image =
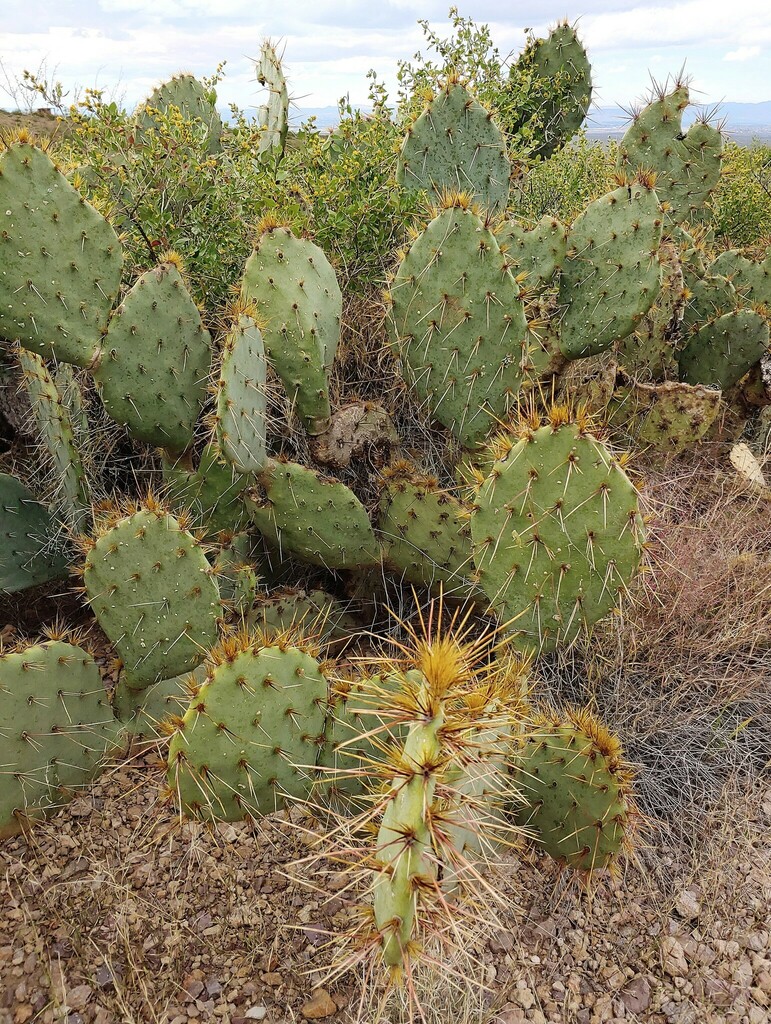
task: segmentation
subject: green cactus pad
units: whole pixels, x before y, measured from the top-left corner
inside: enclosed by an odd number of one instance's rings
[[[659,253],[663,271],[661,287],[656,301],[641,321],[634,333],[622,341],[618,347],[618,361],[627,372],[643,381],[662,380],[676,372],[676,342],[680,320],[686,299],[683,272],[676,247],[670,242],[662,242]]]
[[[283,156],[288,130],[290,101],[286,79],[283,72],[281,60],[274,46],[268,39],[262,43],[259,59],[256,63],[256,76],[259,83],[268,89],[267,102],[259,107],[258,114],[258,122],[264,129],[258,144],[258,153],[262,161],[278,163]]]
[[[263,232],[246,264],[241,289],[242,299],[255,304],[263,326],[262,335],[266,354],[281,378],[288,396],[309,433],[323,433],[331,416],[327,376],[335,357],[341,331],[342,296],[334,271],[322,250],[308,240],[295,237],[287,227],[272,227]]]
[[[383,475],[378,531],[384,542],[386,562],[408,582],[427,588],[442,583],[445,594],[469,589],[469,577],[472,573],[470,532],[467,518],[463,518],[461,505],[453,495],[439,488],[434,478],[417,476],[408,466],[399,465]]]
[[[99,774],[115,738],[116,728],[96,662],[83,648],[61,641],[49,641],[12,653],[0,654],[0,778],[0,839],[19,833],[31,820],[54,811]]]
[[[69,408],[63,399],[51,374],[40,356],[24,349],[19,349],[18,356],[24,383],[47,458],[52,464],[54,503],[58,517],[77,533],[89,530],[90,501],[88,484]]]
[[[543,216],[532,229],[527,230],[515,220],[506,220],[496,234],[498,242],[510,260],[512,272],[518,277],[522,274],[527,275],[521,285],[525,291],[541,291],[548,286],[562,265],[567,252],[568,229],[554,217]]]
[[[217,552],[213,567],[218,583],[220,595],[236,620],[246,618],[255,601],[258,578],[255,566],[247,559],[250,546],[250,539],[246,534],[234,536],[229,543],[221,546]]]
[[[508,203],[510,168],[504,137],[487,110],[460,84],[448,82],[409,128],[401,148],[397,165],[397,181],[410,191],[427,191],[437,196],[448,190],[469,193],[480,206],[489,211],[503,211]]]
[[[222,454],[238,473],[259,473],[264,466],[266,457],[266,421],[267,405],[265,352],[261,332],[252,317],[242,315],[225,338],[216,387],[216,432]]]
[[[0,472],[0,593],[12,593],[67,576],[69,569],[69,561],[63,548],[55,522],[47,510],[19,480],[12,476]]]
[[[523,149],[530,157],[539,156],[546,160],[570,140],[583,124],[591,102],[592,94],[591,66],[585,50],[573,28],[566,22],[553,29],[546,39],[533,39],[510,69],[510,90],[517,99],[513,116],[507,119],[506,128],[510,135],[517,136],[518,149]],[[524,90],[526,98],[524,104],[521,99]]]
[[[300,631],[304,636],[313,638],[314,642],[325,645],[338,641],[350,639],[362,629],[355,618],[347,612],[344,604],[336,598],[322,590],[303,591],[298,589],[289,588],[259,598],[247,618],[247,625],[268,635],[281,633],[289,630]]]
[[[208,662],[208,676],[194,697],[170,743],[168,759],[168,781],[181,809],[188,815],[213,820],[239,820],[248,815],[265,815],[308,797],[312,789],[317,758],[323,739],[327,692],[327,684],[314,657],[295,647],[260,647],[255,644],[237,652],[233,649],[220,663]]]
[[[172,720],[181,717],[190,704],[191,687],[202,682],[206,676],[205,668],[200,666],[191,674],[186,674],[157,682],[142,690],[132,689],[124,679],[119,681],[112,695],[112,710],[124,733],[131,736],[155,739],[163,737]]]
[[[685,134],[682,130],[682,115],[690,100],[688,87],[679,83],[670,93],[662,92],[636,115],[619,145],[618,166],[630,173],[640,169],[656,172],[656,190],[661,202],[666,204],[667,222],[679,224],[692,218],[701,211],[710,193],[716,186],[720,176],[723,144],[721,131],[697,120]]]
[[[3,215],[0,247],[0,337],[15,341],[41,356],[89,366],[98,352],[103,332],[120,285],[123,254],[119,240],[109,223],[71,186],[44,152],[26,143],[16,143],[0,153],[0,206]]]
[[[728,278],[710,274],[697,278],[688,273],[686,301],[683,309],[682,324],[682,332],[686,334],[697,331],[706,323],[737,309],[742,301]]]
[[[631,333],[654,302],[659,292],[661,272],[657,254],[662,232],[662,219],[656,193],[645,184],[634,182],[629,185],[620,187],[591,203],[574,222],[568,237],[568,252],[563,264],[560,282],[559,301],[564,310],[561,325],[560,351],[567,357],[573,359],[597,354]]]
[[[722,276],[728,279],[745,302],[753,305],[760,304],[771,307],[771,250],[769,250],[764,260],[756,263],[744,256],[740,250],[727,250],[719,255],[707,270],[709,274]]]
[[[711,385],[725,390],[739,381],[766,352],[769,344],[769,325],[762,316],[750,310],[742,309],[719,317],[700,328],[690,339],[679,356],[680,378],[687,383]]]
[[[637,381],[617,389],[608,411],[608,422],[614,426],[622,426],[626,433],[638,444],[651,446],[659,450],[679,452],[693,447],[707,432],[719,413],[722,392],[716,388],[673,381],[651,384]]]
[[[190,74],[179,74],[158,86],[137,111],[140,141],[146,132],[156,130],[158,126],[157,117],[153,112],[167,113],[170,108],[176,108],[186,120],[200,120],[204,126],[207,149],[210,154],[218,153],[221,148],[222,121],[216,107],[214,92],[206,90],[202,83]]]
[[[93,371],[107,412],[117,422],[126,426],[134,437],[174,452],[184,451],[192,443],[194,426],[205,396],[211,361],[210,338],[202,323],[200,314],[176,266],[171,263],[163,263],[142,275],[129,292],[111,320],[99,362]]]
[[[494,463],[491,473],[479,489],[471,520],[471,533],[480,586],[520,649],[550,650],[558,643],[568,643],[615,607],[621,592],[636,572],[641,555],[642,526],[636,489],[605,446],[576,424],[557,423],[526,431],[505,456]]]
[[[526,739],[522,740],[513,759],[515,780],[527,802],[517,812],[518,823],[532,832],[536,844],[553,858],[585,874],[615,866],[625,846],[629,845],[634,810],[629,791],[629,772],[622,763],[620,743],[586,713],[574,713],[564,720],[555,715],[536,722]]]
[[[138,690],[160,679],[171,678],[195,667],[216,640],[219,611],[219,594],[203,552],[194,539],[174,517],[159,510],[142,510],[122,520],[102,534],[86,558],[84,576],[88,599],[100,625],[120,656],[132,687]]]
[[[532,350],[519,289],[495,237],[474,212],[453,205],[439,213],[414,242],[401,263],[392,286],[392,331],[403,361],[406,376],[421,401],[426,402],[435,418],[448,427],[464,446],[472,447],[482,440],[515,403],[525,372],[538,372],[533,360],[544,355]]]
[[[231,466],[225,463],[217,446],[212,442],[203,450],[197,470],[187,469],[181,460],[173,461],[166,457],[162,462],[163,475],[166,486],[166,496],[174,510],[187,510],[196,529],[204,529],[208,538],[222,532],[236,532],[248,517],[242,494],[250,483],[249,477],[235,472]]]
[[[268,460],[267,468],[259,479],[265,493],[265,500],[249,500],[249,506],[255,526],[275,547],[304,561],[332,569],[361,568],[380,564],[380,549],[365,509],[350,489],[338,481],[322,477],[310,469],[295,463]]]

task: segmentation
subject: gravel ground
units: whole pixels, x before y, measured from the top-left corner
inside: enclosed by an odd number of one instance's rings
[[[87,794],[79,797],[25,840],[7,841],[0,850],[0,865],[5,881],[0,898],[0,1024],[64,1021],[68,1024],[211,1021],[279,1023],[318,1019],[375,1024],[409,1019],[401,998],[392,995],[384,1007],[370,985],[363,996],[359,978],[349,976],[324,987],[323,977],[330,960],[326,931],[344,928],[351,914],[345,879],[332,865],[307,877],[291,865],[307,852],[300,830],[282,820],[218,826],[214,832],[178,819],[163,798],[159,754],[144,751],[109,770]],[[465,1024],[628,1021],[752,1024],[771,1022],[771,788],[732,789],[688,841],[677,842],[653,827],[639,856],[620,882],[588,894],[546,860],[530,852],[503,860],[490,879],[510,900],[501,931],[482,925],[457,962],[439,976],[427,965],[414,980],[426,1022]]]

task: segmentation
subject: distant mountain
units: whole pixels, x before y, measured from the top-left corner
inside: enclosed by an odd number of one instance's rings
[[[688,108],[684,114],[683,123],[687,128],[700,113],[706,113],[712,121],[723,122],[725,130],[729,135],[744,143],[756,137],[765,142],[771,142],[771,100],[752,103],[725,102],[715,107],[699,106]],[[592,107],[587,120],[587,134],[591,137],[604,137],[622,135],[629,122],[629,113],[620,106]],[[313,108],[293,108],[291,123],[294,128],[315,115],[317,128],[323,130],[333,128],[340,120],[337,106],[328,106]],[[361,106],[362,112],[371,112],[371,107]]]

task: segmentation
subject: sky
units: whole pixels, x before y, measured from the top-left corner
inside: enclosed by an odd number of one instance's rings
[[[15,106],[4,85],[27,69],[61,81],[72,100],[78,87],[97,87],[129,108],[145,98],[160,81],[183,69],[199,76],[211,74],[219,62],[227,60],[225,80],[218,86],[219,103],[235,102],[249,113],[263,100],[252,63],[265,36],[281,44],[294,102],[301,108],[331,106],[347,92],[354,103],[367,103],[367,71],[373,67],[394,94],[396,62],[426,48],[417,18],[427,19],[440,36],[449,28],[447,0],[273,0],[128,0],[3,0],[0,22],[0,106]],[[601,106],[628,106],[645,98],[652,76],[659,82],[685,67],[695,101],[710,105],[723,101],[748,102],[771,100],[771,2],[767,0],[675,0],[650,4],[631,0],[584,0],[580,8],[569,9],[551,0],[476,0],[472,3],[456,0],[460,13],[490,25],[495,44],[503,54],[521,51],[527,27],[542,35],[561,17],[575,21],[593,66],[597,102]]]

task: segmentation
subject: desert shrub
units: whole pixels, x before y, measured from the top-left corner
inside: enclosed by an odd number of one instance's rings
[[[615,154],[616,144],[612,141],[607,145],[589,140],[582,131],[565,147],[547,160],[534,163],[512,185],[510,206],[516,217],[526,222],[534,222],[544,215],[552,215],[569,224],[594,199],[614,189]]]
[[[720,181],[712,197],[712,221],[716,236],[730,247],[753,246],[771,239],[771,146],[757,142],[748,147],[727,142]]]

